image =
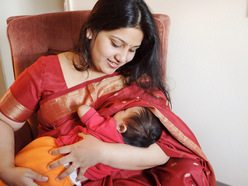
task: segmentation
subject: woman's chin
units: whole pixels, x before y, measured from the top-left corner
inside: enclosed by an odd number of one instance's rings
[[[110,75],[116,72],[117,69],[110,69],[102,71],[102,73],[107,74],[105,75]]]

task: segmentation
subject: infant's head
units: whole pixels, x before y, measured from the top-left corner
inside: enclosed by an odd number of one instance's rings
[[[117,129],[122,135],[125,142],[126,143],[135,146],[143,147],[147,147],[154,143],[161,137],[162,131],[162,125],[160,121],[148,108],[144,107],[131,107],[127,109],[117,112],[113,117],[116,123]]]

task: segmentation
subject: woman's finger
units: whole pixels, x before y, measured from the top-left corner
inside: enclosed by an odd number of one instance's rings
[[[30,178],[35,181],[44,182],[48,181],[48,177],[42,175],[37,173],[30,169],[28,169],[25,174],[26,177]],[[36,184],[34,183],[34,185],[38,185]]]
[[[67,166],[65,170],[66,171],[64,171],[59,175],[58,176],[56,179],[57,180],[61,180],[68,176],[76,170],[77,168],[74,164],[70,164],[72,165]]]
[[[78,173],[76,180],[81,182],[84,181],[85,181],[85,179],[84,174],[87,169],[85,168],[80,167]]]
[[[67,154],[71,152],[70,144],[69,146],[65,146],[53,149],[48,152],[52,155],[65,154]]]
[[[29,179],[26,183],[26,185],[31,186],[40,186],[34,182],[34,181],[29,178],[27,179]]]
[[[68,156],[64,156],[48,164],[47,168],[50,169],[52,169],[59,166],[64,165],[67,163],[72,162],[71,157],[70,155],[66,155]]]
[[[30,182],[32,183],[28,183],[28,186],[40,186],[34,182]]]

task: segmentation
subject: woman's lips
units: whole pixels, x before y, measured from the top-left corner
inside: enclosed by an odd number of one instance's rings
[[[113,62],[109,60],[108,59],[108,63],[110,67],[115,69],[119,67],[119,64],[115,62]]]

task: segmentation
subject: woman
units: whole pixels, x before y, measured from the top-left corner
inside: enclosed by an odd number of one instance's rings
[[[81,180],[87,168],[100,163],[116,168],[129,170],[124,170],[97,181],[84,183],[87,185],[97,184],[108,185],[129,184],[152,185],[156,184],[179,185],[190,185],[194,184],[203,185],[215,184],[212,170],[200,148],[198,143],[194,136],[184,123],[170,111],[166,103],[169,99],[162,80],[161,75],[158,33],[151,13],[142,0],[99,0],[93,9],[88,19],[82,27],[79,44],[73,52],[62,53],[57,56],[42,57],[31,67],[21,74],[2,99],[0,103],[0,157],[1,161],[0,170],[0,179],[10,185],[37,185],[32,181],[47,181],[46,177],[29,169],[14,166],[14,142],[13,131],[18,130],[33,112],[37,112],[40,124],[39,136],[50,136],[57,137],[61,135],[65,135],[80,122],[76,114],[77,107],[82,104],[92,105],[96,108],[103,104],[106,97],[116,97],[126,103],[127,95],[131,95],[135,106],[140,98],[147,100],[156,116],[160,118],[167,129],[157,143],[146,149],[120,144],[112,144],[101,142],[91,136],[83,136],[84,140],[72,145],[51,150],[51,154],[68,154],[61,158],[49,164],[47,168],[53,168],[67,163],[71,163],[69,167],[56,178],[62,179],[73,172],[75,168],[79,168],[77,180]]]

